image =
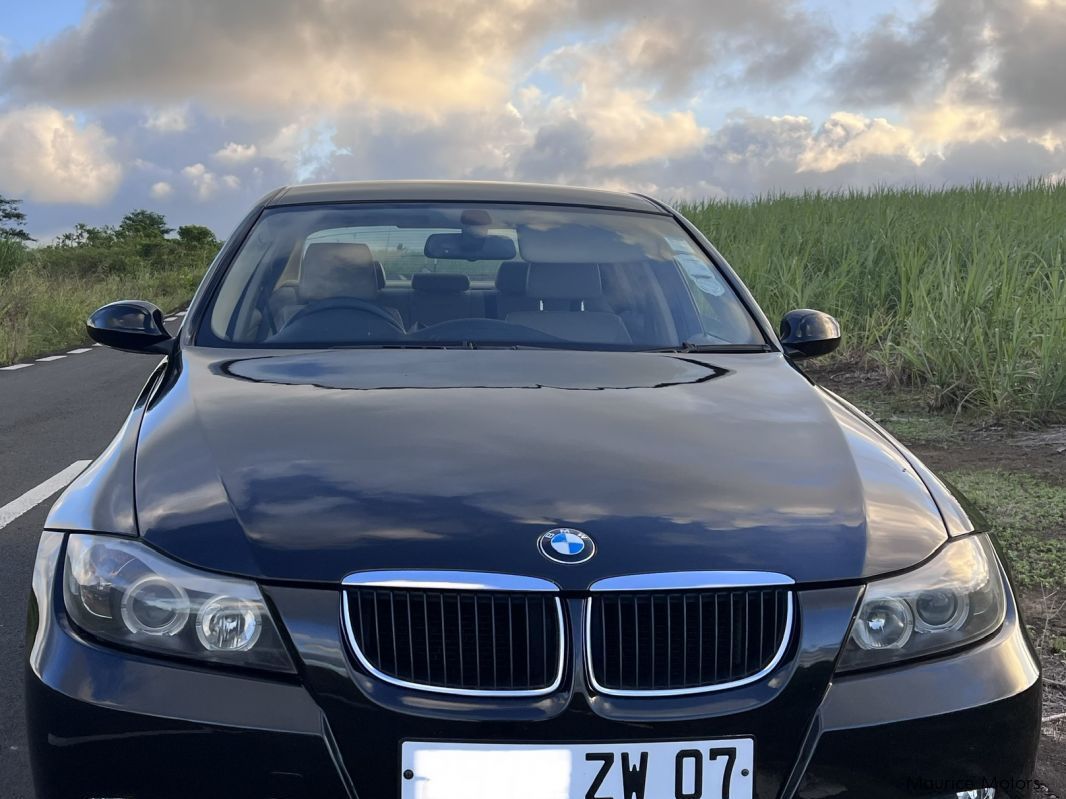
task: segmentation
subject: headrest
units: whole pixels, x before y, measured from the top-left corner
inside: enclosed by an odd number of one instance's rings
[[[378,289],[378,272],[370,250],[365,244],[346,242],[312,243],[304,255],[298,287],[300,299],[304,303],[340,297],[371,299],[376,296]]]
[[[499,267],[495,279],[495,286],[499,293],[509,295],[525,295],[526,285],[528,270],[528,264],[521,261],[502,261]]]
[[[530,298],[541,299],[585,300],[602,296],[603,291],[599,265],[592,263],[529,263],[526,292]]]
[[[663,237],[643,230],[641,224],[626,223],[630,226],[627,233],[592,224],[569,223],[552,225],[518,225],[516,231],[519,248],[523,258],[529,262],[548,263],[596,262],[601,263],[628,263],[645,260],[656,260],[655,254],[661,252],[665,245]],[[672,260],[672,252],[664,259]]]
[[[469,278],[464,274],[419,272],[412,275],[412,288],[416,291],[435,294],[458,294],[467,291],[470,286]]]

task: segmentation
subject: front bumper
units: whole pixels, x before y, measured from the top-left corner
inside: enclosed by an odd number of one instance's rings
[[[71,627],[55,601],[54,568],[62,536],[45,533],[35,575],[27,688],[28,733],[35,779],[40,799],[213,797],[383,799],[400,795],[399,743],[405,739],[520,741],[678,740],[750,735],[756,740],[756,796],[792,799],[908,797],[953,797],[960,791],[994,785],[998,797],[1027,797],[1039,732],[1040,672],[1012,603],[1001,631],[979,645],[949,656],[891,669],[833,679],[833,664],[859,594],[854,587],[799,592],[800,639],[774,675],[761,683],[716,694],[660,699],[625,699],[597,696],[585,683],[580,668],[569,669],[559,694],[527,701],[435,696],[384,685],[357,671],[346,651],[337,618],[338,591],[287,587],[265,589],[297,653],[298,677],[277,679],[196,667],[118,651],[84,639]]]

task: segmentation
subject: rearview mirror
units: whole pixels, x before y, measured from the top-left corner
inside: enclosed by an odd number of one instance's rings
[[[93,340],[103,345],[128,352],[162,354],[170,354],[173,350],[174,338],[165,330],[162,311],[152,303],[138,300],[122,300],[105,305],[92,313],[86,323],[86,330]]]
[[[461,233],[439,233],[428,235],[424,248],[424,256],[434,259],[503,261],[513,259],[516,254],[515,242],[506,236],[494,235],[482,236],[467,232]]]
[[[780,340],[787,354],[795,360],[810,358],[827,354],[837,349],[841,340],[841,330],[839,322],[832,316],[820,311],[809,309],[797,309],[790,311],[783,316],[780,326]]]

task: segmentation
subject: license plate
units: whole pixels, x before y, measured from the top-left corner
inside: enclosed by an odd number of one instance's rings
[[[753,799],[754,743],[750,738],[658,743],[589,744],[548,744],[542,745],[427,742],[404,741],[402,749],[401,799],[613,799]]]

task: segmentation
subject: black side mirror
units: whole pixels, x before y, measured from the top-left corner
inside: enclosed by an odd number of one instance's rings
[[[783,316],[780,326],[780,340],[789,356],[795,360],[815,357],[827,354],[837,349],[841,340],[841,330],[839,322],[833,317],[826,313],[810,309],[796,309],[788,312]]]
[[[175,339],[165,330],[162,311],[152,303],[138,300],[122,300],[105,305],[92,313],[86,323],[87,332],[92,339],[100,344],[124,351],[168,355],[172,353]]]

